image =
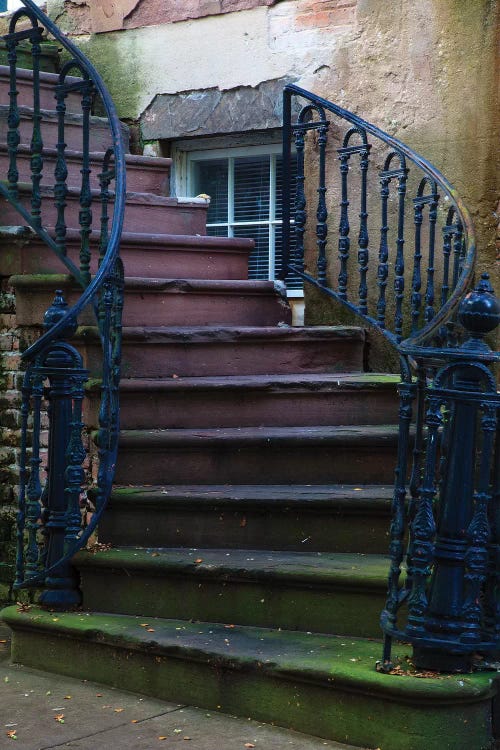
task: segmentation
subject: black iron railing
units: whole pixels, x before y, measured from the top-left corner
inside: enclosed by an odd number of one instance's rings
[[[441,172],[407,146],[347,110],[290,84],[284,91],[284,248],[295,248],[285,260],[283,279],[291,270],[335,300],[366,325],[376,327],[398,351],[401,365],[399,437],[392,510],[388,596],[381,623],[385,638],[381,671],[392,671],[391,650],[393,637],[413,644],[415,665],[426,669],[469,670],[475,661],[484,666],[500,648],[500,400],[493,371],[500,358],[482,339],[500,322],[500,306],[485,275],[475,291],[471,293],[476,248],[473,224],[469,213]],[[290,183],[291,159],[298,165],[295,185]],[[308,222],[308,207],[312,204],[315,222]]]
[[[22,389],[18,548],[15,587],[42,587],[41,602],[52,607],[67,607],[79,603],[79,594],[69,561],[92,535],[110,494],[116,460],[119,410],[118,405],[121,347],[121,313],[123,305],[123,271],[118,252],[125,207],[125,163],[121,125],[103,81],[89,61],[30,0],[23,0],[24,8],[13,14],[6,37],[10,75],[8,122],[8,170],[5,181],[0,181],[0,193],[16,210],[22,220],[57,255],[82,291],[78,300],[70,309],[59,291],[43,322],[45,331],[22,355],[24,377]],[[98,466],[96,470],[95,511],[89,525],[83,522],[82,506],[87,482],[84,466],[88,455],[82,410],[88,373],[79,350],[68,341],[76,332],[79,314],[89,305],[94,308],[102,349],[102,381],[97,442]],[[40,101],[40,60],[43,40],[47,35],[56,39],[70,57],[61,70],[54,91],[54,107],[57,113],[57,140],[55,165],[50,172],[44,161],[44,114]],[[66,155],[67,98],[80,103],[81,157],[78,224],[80,237],[79,258],[69,257],[66,240],[68,221],[68,169]],[[29,43],[32,52],[32,94],[29,184],[20,182],[21,109],[18,103],[17,47]],[[93,98],[100,97],[109,128],[111,146],[103,156],[97,184],[90,167],[90,133]],[[48,450],[46,460],[43,456],[41,437],[44,418],[48,420]],[[93,257],[91,243],[92,228],[100,232],[97,257]],[[99,189],[98,211],[94,211],[91,179]]]

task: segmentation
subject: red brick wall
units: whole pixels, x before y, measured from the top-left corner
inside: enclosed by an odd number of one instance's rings
[[[251,9],[260,6],[271,6],[279,0],[123,0],[117,3],[112,0],[102,0],[98,3],[85,0],[80,5],[79,12],[73,16],[81,28],[73,30],[84,32],[88,31],[100,32],[141,27],[175,22],[232,12]]]

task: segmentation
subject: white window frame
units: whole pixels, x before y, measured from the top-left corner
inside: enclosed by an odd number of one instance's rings
[[[209,149],[188,151],[186,154],[185,169],[187,195],[193,195],[197,189],[195,182],[194,168],[197,162],[218,159],[228,159],[228,222],[214,222],[206,225],[210,227],[219,227],[227,229],[227,236],[234,237],[234,227],[261,226],[268,228],[269,236],[269,269],[274,269],[275,263],[275,250],[276,228],[282,225],[282,220],[276,218],[276,158],[282,154],[282,148],[280,144],[275,144]],[[269,214],[267,220],[235,221],[234,216],[234,166],[235,160],[242,157],[264,155],[270,157],[269,164],[270,175],[269,186]],[[302,298],[304,294],[302,289],[287,289],[288,298]]]

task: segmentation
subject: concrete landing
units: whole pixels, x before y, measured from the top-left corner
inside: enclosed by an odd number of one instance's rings
[[[10,648],[8,628],[0,624],[0,748],[22,750],[54,750],[58,748],[70,748],[74,750],[94,750],[97,745],[124,750],[178,749],[191,750],[307,750],[356,750],[350,746],[315,738],[250,720],[244,720],[188,706],[164,702],[88,682],[42,672],[9,663]]]

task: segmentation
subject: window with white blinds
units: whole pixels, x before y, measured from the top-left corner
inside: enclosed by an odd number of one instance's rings
[[[281,269],[282,257],[282,211],[281,198],[282,176],[282,159],[279,146],[245,148],[189,153],[188,158],[188,170],[190,181],[190,193],[194,195],[204,193],[209,195],[211,199],[208,215],[207,232],[213,236],[247,237],[255,240],[255,249],[249,258],[249,279],[275,279]],[[287,282],[288,291],[300,292],[303,283],[299,277],[288,277]]]

